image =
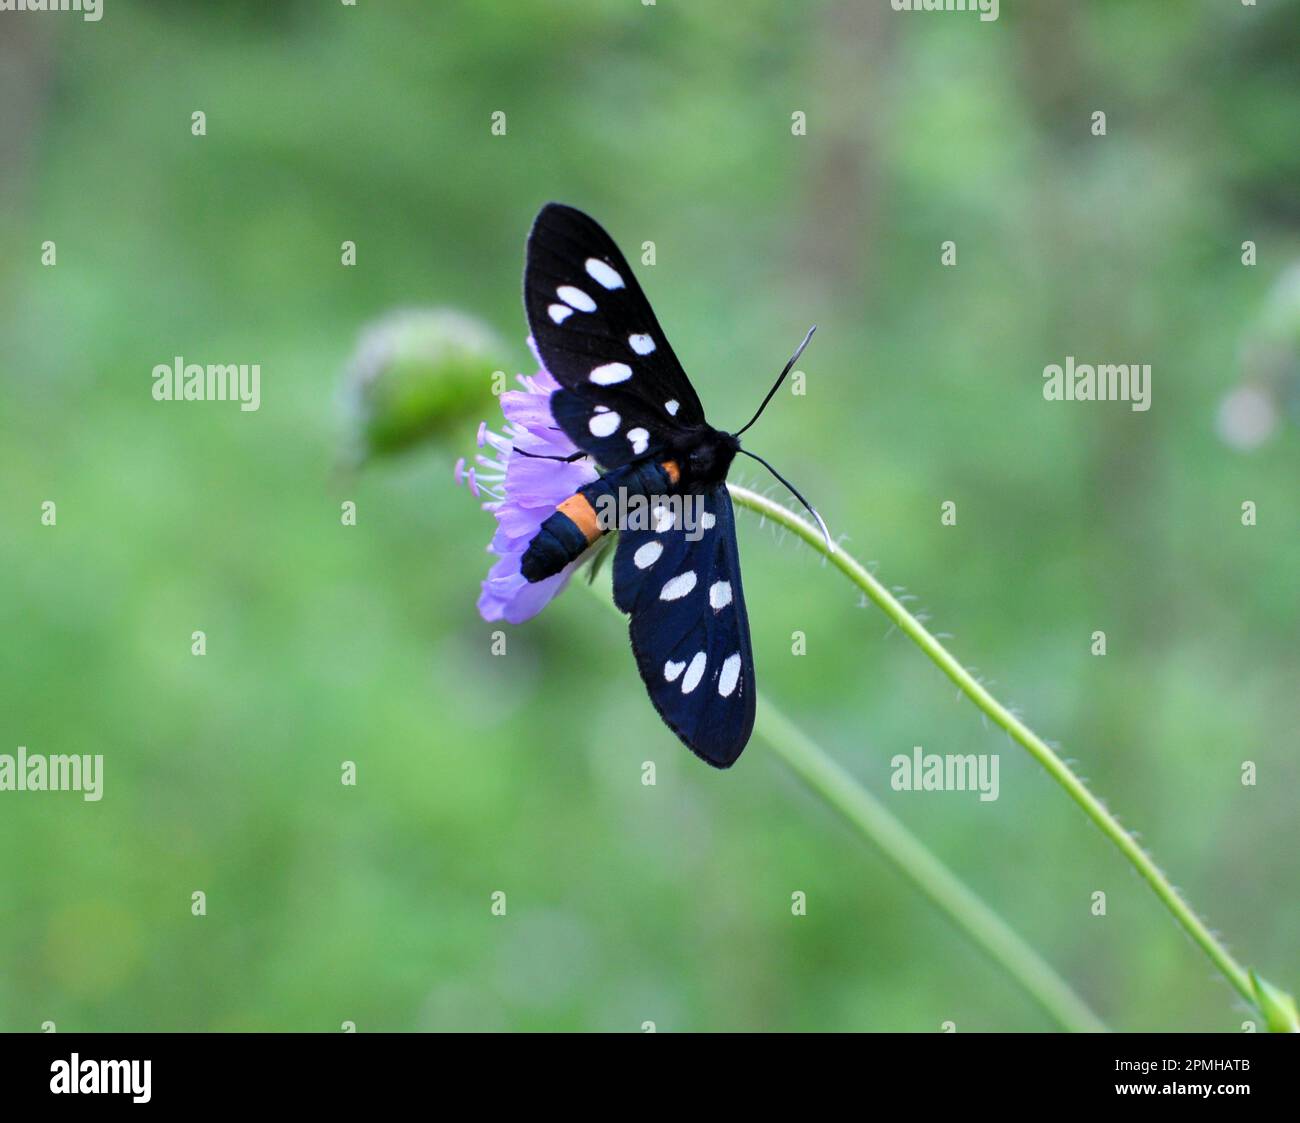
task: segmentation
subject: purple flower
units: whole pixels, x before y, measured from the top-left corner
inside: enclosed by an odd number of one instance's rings
[[[486,495],[483,508],[494,512],[498,526],[488,549],[499,557],[484,580],[477,607],[484,620],[520,624],[537,614],[565,585],[583,558],[577,559],[558,574],[537,583],[528,583],[519,571],[522,555],[546,518],[565,499],[599,475],[587,457],[568,463],[513,454],[517,448],[537,456],[570,456],[578,450],[552,419],[549,396],[561,387],[544,368],[534,376],[518,376],[524,390],[502,393],[500,400],[506,423],[502,434],[492,432],[484,422],[478,431],[478,445],[489,452],[476,454],[474,466],[468,466],[463,458],[456,463],[455,482],[466,485],[475,496]]]

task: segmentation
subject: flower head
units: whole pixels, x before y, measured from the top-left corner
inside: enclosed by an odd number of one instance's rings
[[[502,434],[490,430],[484,422],[477,433],[480,452],[471,466],[462,458],[455,468],[456,483],[465,485],[477,497],[486,497],[482,505],[493,512],[498,524],[488,550],[499,557],[483,581],[477,609],[485,620],[520,623],[537,614],[565,586],[582,559],[575,560],[558,574],[531,584],[520,573],[520,559],[544,521],[562,501],[599,475],[587,458],[568,463],[539,457],[567,457],[579,450],[556,425],[550,410],[550,396],[561,387],[543,368],[534,376],[518,376],[523,390],[505,392],[499,397],[506,423]],[[516,449],[532,455],[518,455]]]

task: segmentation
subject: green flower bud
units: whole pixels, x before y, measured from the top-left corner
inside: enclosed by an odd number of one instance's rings
[[[463,433],[465,428],[478,420],[491,401],[491,375],[505,363],[506,350],[493,331],[478,319],[451,309],[414,309],[392,312],[364,328],[348,367],[343,391],[349,426],[352,460],[359,464],[371,458],[408,449],[432,437]]]

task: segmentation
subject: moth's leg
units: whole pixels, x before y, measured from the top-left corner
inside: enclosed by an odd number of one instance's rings
[[[565,463],[571,463],[576,461],[586,455],[583,451],[579,450],[567,456],[557,456],[531,453],[516,447],[512,451],[518,454],[529,458],[544,459]]]

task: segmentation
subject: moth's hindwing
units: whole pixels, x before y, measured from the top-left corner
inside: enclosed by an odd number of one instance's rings
[[[663,448],[673,433],[705,423],[702,407],[624,256],[598,222],[574,208],[552,203],[541,209],[528,238],[524,282],[525,307],[534,342],[544,366],[564,388],[552,397],[552,411],[558,424],[575,444],[610,469]]]
[[[755,678],[731,501],[724,484],[703,494],[703,510],[694,541],[682,525],[670,525],[668,514],[648,529],[621,530],[613,571],[615,601],[620,609],[631,614],[630,636],[638,668],[654,705],[666,723],[692,751],[714,766],[726,768],[735,762],[751,735],[755,714]]]

